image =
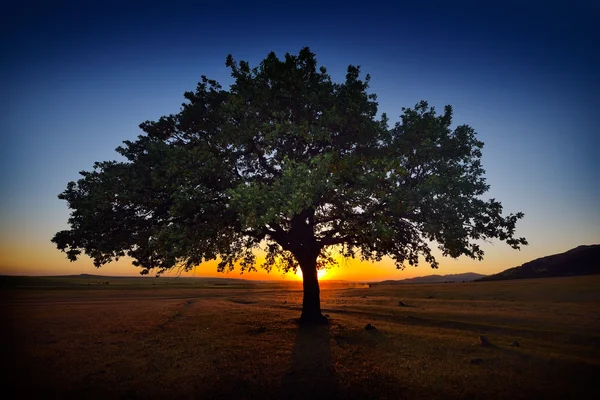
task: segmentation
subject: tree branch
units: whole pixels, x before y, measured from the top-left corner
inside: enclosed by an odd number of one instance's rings
[[[270,229],[265,226],[266,233],[274,239],[284,250],[291,251],[291,244],[290,237],[289,233],[283,230],[279,225],[275,223],[271,223],[270,226],[274,229]]]
[[[335,245],[339,244],[348,243],[353,239],[353,236],[343,236],[341,237],[337,237],[325,238],[321,240],[317,241],[317,243],[321,248],[327,246]]]

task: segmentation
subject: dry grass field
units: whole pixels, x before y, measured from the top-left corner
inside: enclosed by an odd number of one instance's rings
[[[332,323],[326,327],[299,327],[294,320],[300,315],[301,295],[300,283],[219,284],[180,279],[150,280],[108,280],[87,285],[57,279],[29,288],[5,287],[1,290],[2,362],[0,371],[5,392],[11,388],[18,398],[174,398],[179,399],[250,398],[465,399],[600,398],[600,276],[475,283],[352,286],[322,283],[322,307]],[[481,346],[479,336],[485,335],[492,345]],[[368,322],[377,329],[364,330]]]

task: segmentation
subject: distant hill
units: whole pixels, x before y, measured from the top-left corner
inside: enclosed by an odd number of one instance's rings
[[[252,281],[236,278],[204,277],[159,277],[161,278],[136,276],[132,277],[128,276],[107,276],[87,274],[81,274],[77,275],[47,276],[20,276],[0,275],[0,288],[22,288],[33,287],[42,288],[47,287],[76,288],[93,288],[97,286],[108,287],[175,287],[224,286],[232,287],[235,286],[246,287],[255,285],[259,281]]]
[[[483,277],[477,281],[490,281],[516,279],[569,276],[579,275],[600,274],[600,245],[591,245],[587,246],[580,246],[563,253],[557,254],[536,259],[520,266],[511,268],[496,274]]]
[[[466,273],[457,274],[439,275],[431,275],[419,277],[409,278],[401,280],[388,280],[380,282],[382,284],[401,284],[424,283],[433,283],[454,282],[473,281],[486,276],[481,274],[470,272]]]

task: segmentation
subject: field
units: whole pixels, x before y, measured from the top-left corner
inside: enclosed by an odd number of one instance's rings
[[[3,307],[0,314],[2,363],[0,371],[6,393],[10,390],[20,398],[239,398],[296,398],[465,399],[600,398],[600,276],[471,283],[392,285],[362,285],[322,282],[322,307],[331,321],[327,327],[299,327],[294,319],[299,316],[302,296],[300,283],[251,283],[197,279],[27,278],[4,280],[0,292]],[[492,344],[483,347],[479,336],[484,335]],[[369,322],[377,329],[364,329]]]

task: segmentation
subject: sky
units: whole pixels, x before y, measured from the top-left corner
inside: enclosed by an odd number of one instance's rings
[[[37,275],[92,274],[136,276],[139,271],[125,259],[97,270],[87,257],[71,264],[49,241],[56,232],[68,228],[68,207],[56,197],[81,170],[90,170],[95,161],[119,159],[114,148],[142,133],[139,123],[179,111],[185,91],[193,90],[203,74],[227,87],[232,81],[224,60],[228,54],[256,65],[273,50],[281,57],[308,45],[336,82],[342,80],[350,63],[372,76],[370,91],[378,95],[379,109],[396,122],[402,109],[425,99],[441,111],[446,104],[454,105],[454,123],[471,125],[485,144],[482,162],[491,188],[485,197],[500,199],[507,213],[522,211],[526,216],[517,226],[517,235],[526,237],[530,244],[517,252],[498,240],[484,245],[485,261],[440,258],[440,268],[435,272],[425,264],[397,271],[389,260],[373,263],[350,260],[325,275],[323,279],[376,280],[462,272],[495,273],[539,257],[563,252],[579,245],[600,243],[600,132],[597,114],[600,102],[600,54],[598,50],[600,6],[593,1],[535,2],[388,2],[294,2],[290,5],[255,2],[161,2],[61,1],[49,2],[22,1],[11,5],[2,18],[0,128],[0,274]],[[199,265],[190,275],[218,277],[214,262]],[[243,274],[250,279],[282,279],[282,274],[276,272]],[[239,277],[236,271],[226,276]]]

